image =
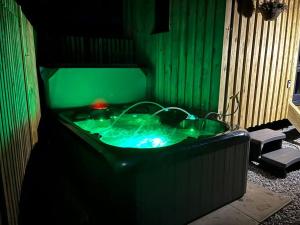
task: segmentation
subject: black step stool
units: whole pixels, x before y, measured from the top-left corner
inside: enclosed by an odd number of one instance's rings
[[[300,162],[300,150],[289,148],[283,148],[261,155],[261,161],[265,164],[269,166],[273,167],[279,170],[280,174],[284,177],[286,177],[287,172],[287,168],[295,164],[296,163]]]
[[[250,155],[249,157],[251,161],[255,161],[261,163],[265,167],[271,169],[270,171],[282,177],[286,177],[287,172],[287,168],[295,164],[296,163],[300,162],[300,150],[295,149],[291,148],[282,148],[282,141],[287,136],[282,132],[269,129],[263,129],[258,131],[250,132]]]
[[[259,161],[262,155],[263,154],[276,150],[281,149],[282,145],[282,140],[286,138],[286,135],[282,132],[269,129],[263,129],[255,131],[249,133],[250,135],[250,153],[249,157],[250,161]]]

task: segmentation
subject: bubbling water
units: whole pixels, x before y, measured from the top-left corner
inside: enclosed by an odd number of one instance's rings
[[[171,107],[164,107],[157,103],[149,101],[142,101],[131,106],[124,110],[119,116],[108,119],[90,119],[74,122],[77,125],[81,128],[93,134],[99,134],[101,141],[107,144],[119,147],[128,148],[156,148],[169,146],[180,142],[189,137],[195,138],[212,136],[217,133],[214,131],[210,131],[206,125],[206,119],[199,119],[185,110],[181,108],[173,106]],[[183,122],[187,122],[191,126],[181,127],[175,127],[164,124],[161,123],[158,114],[170,110],[177,110],[186,114],[187,116]],[[161,109],[151,114],[131,114],[127,113],[132,109],[143,104],[150,104],[158,106]],[[200,126],[195,126],[195,124],[200,124]]]
[[[82,128],[82,129],[87,130],[92,133],[97,133],[101,135],[100,140],[105,143],[116,146],[121,147],[128,148],[132,147],[137,148],[155,148],[167,146],[175,144],[182,141],[187,138],[186,134],[179,129],[166,126],[161,124],[158,117],[154,117],[148,114],[128,114],[120,118],[118,123],[113,127],[109,126],[109,121],[101,120],[88,120],[75,122],[75,124]],[[137,130],[137,126],[140,126],[140,124],[143,124],[143,129]]]

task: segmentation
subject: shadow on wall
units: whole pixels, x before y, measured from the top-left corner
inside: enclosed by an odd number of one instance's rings
[[[147,96],[149,99],[153,99],[154,87],[155,78],[154,77],[156,70],[156,66],[153,61],[153,58],[145,51],[140,47],[136,46],[138,48],[136,49],[138,57],[137,58],[137,63],[145,74],[147,79]]]
[[[253,13],[255,8],[254,9],[254,5],[253,0],[236,0],[238,5],[238,13],[246,17],[246,18],[250,18],[251,17]]]
[[[74,191],[72,186],[68,185],[68,181],[64,178],[64,171],[65,167],[61,166],[65,163],[61,160],[60,153],[64,147],[62,145],[59,149],[59,143],[52,143],[49,139],[45,137],[48,132],[44,131],[48,128],[48,124],[38,128],[44,130],[42,133],[46,133],[39,138],[39,141],[33,149],[27,166],[22,188],[20,203],[19,221],[19,225],[88,225],[90,224],[81,203],[75,196]]]

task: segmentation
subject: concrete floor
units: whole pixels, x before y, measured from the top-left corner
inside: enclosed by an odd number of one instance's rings
[[[255,225],[260,223],[285,206],[292,201],[288,197],[275,193],[255,184],[248,182],[247,191],[244,197],[209,214],[189,224],[190,225],[223,225],[226,220],[226,225]]]

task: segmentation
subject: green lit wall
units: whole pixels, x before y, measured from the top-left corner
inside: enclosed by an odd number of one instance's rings
[[[125,4],[127,32],[131,35],[133,35],[136,46],[138,63],[145,66],[149,79],[150,85],[149,94],[153,96],[156,100],[164,103],[178,105],[187,108],[191,108],[201,113],[218,110],[218,104],[222,51],[226,1],[222,0],[170,0],[170,31],[164,33],[152,34],[155,22],[155,0],[128,0]]]
[[[23,15],[17,4],[12,0],[0,0],[0,180],[0,225],[18,225],[18,205],[20,197],[22,181],[25,173],[25,169],[32,149],[37,140],[37,128],[40,118],[39,95],[38,95],[35,58],[35,54],[32,27]]]

